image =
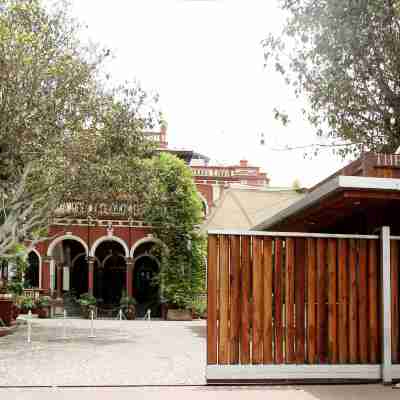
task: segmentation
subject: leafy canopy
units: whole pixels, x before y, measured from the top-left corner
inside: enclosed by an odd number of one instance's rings
[[[162,153],[147,162],[147,170],[151,181],[145,207],[145,221],[151,226],[155,237],[159,239],[163,244],[156,247],[155,251],[161,261],[161,266],[158,280],[161,285],[163,297],[168,302],[180,308],[188,308],[204,290],[205,279],[205,239],[199,231],[198,228],[202,221],[202,206],[195,186],[190,168],[181,160],[170,154]]]
[[[400,144],[400,26],[399,1],[391,0],[280,0],[280,8],[288,13],[288,18],[282,33],[278,36],[271,35],[263,42],[267,65],[273,65],[283,76],[297,96],[305,95],[309,102],[309,108],[304,111],[310,121],[317,129],[317,134],[328,138],[331,145],[336,147],[337,152],[344,156],[350,153],[357,154],[364,149],[393,152]],[[276,116],[287,122],[288,117],[284,112],[276,111]]]

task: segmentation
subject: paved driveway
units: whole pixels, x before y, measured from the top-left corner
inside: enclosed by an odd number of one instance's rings
[[[63,332],[60,320],[37,320],[33,321],[31,345],[26,342],[26,326],[13,335],[0,338],[0,386],[66,386],[125,385],[201,385],[205,383],[205,340],[206,326],[204,321],[182,322],[152,321],[130,321],[102,320],[96,321],[96,338],[88,338],[90,322],[86,320],[75,319],[67,320],[67,335],[70,339],[62,339]]]

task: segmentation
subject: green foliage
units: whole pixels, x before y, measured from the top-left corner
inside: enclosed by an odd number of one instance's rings
[[[205,297],[203,296],[198,296],[200,297],[196,298],[192,304],[192,307],[191,307],[194,313],[201,317],[203,317],[205,314],[207,310],[207,302]]]
[[[1,230],[11,214],[7,235],[15,235],[14,241],[39,240],[47,235],[43,229],[48,222],[48,218],[63,199],[79,198],[94,206],[115,200],[116,192],[136,193],[129,199],[135,201],[143,186],[142,159],[153,155],[154,146],[146,140],[143,132],[152,127],[158,116],[155,106],[157,99],[149,95],[135,82],[114,87],[109,83],[103,69],[104,62],[109,56],[109,50],[81,42],[80,35],[81,26],[69,16],[69,10],[65,1],[56,1],[50,11],[41,0],[2,0],[0,16],[0,199],[1,203],[0,240],[0,255],[2,255],[2,239]],[[15,189],[23,182],[21,190]],[[27,205],[34,205],[31,210]]]
[[[24,288],[23,283],[20,281],[14,280],[7,282],[7,289],[6,287],[7,292],[12,294],[15,297],[20,296],[23,294]]]
[[[135,298],[130,296],[125,296],[127,295],[123,296],[122,296],[120,300],[120,306],[123,308],[127,308],[132,305],[136,305],[137,303]]]
[[[169,154],[162,153],[147,163],[148,178],[150,183],[146,198],[144,214],[146,222],[152,226],[154,236],[164,244],[158,245],[152,250],[161,261],[160,272],[157,281],[161,284],[163,300],[180,308],[190,308],[194,298],[204,291],[205,245],[205,238],[198,232],[198,227],[202,221],[202,205],[197,193],[190,169],[183,161]]]
[[[19,300],[20,305],[21,309],[28,311],[33,309],[35,306],[34,298],[26,296],[22,296]]]
[[[316,127],[318,135],[326,137],[336,152],[343,156],[350,153],[358,154],[363,150],[368,150],[394,152],[400,144],[400,92],[399,87],[400,65],[400,27],[399,2],[391,0],[352,1],[346,0],[280,0],[280,6],[288,15],[287,23],[282,33],[276,36],[270,35],[264,42],[265,55],[267,65],[273,66],[293,89],[297,96],[305,96],[309,102],[309,106],[304,112],[312,124]],[[287,123],[288,116],[284,113],[276,110],[274,115]]]
[[[48,296],[41,296],[37,299],[36,304],[36,306],[39,308],[45,307],[49,307],[51,302],[51,298]]]
[[[77,301],[81,306],[88,307],[95,306],[97,302],[96,298],[88,293],[83,293]]]

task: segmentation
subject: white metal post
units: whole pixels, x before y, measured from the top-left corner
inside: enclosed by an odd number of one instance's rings
[[[91,318],[90,335],[89,334],[88,338],[96,338],[94,331],[94,312],[95,311],[91,310]]]
[[[391,329],[391,277],[390,254],[390,227],[384,226],[381,230],[381,261],[382,307],[382,379],[384,384],[391,384],[392,380],[391,338],[392,334]]]
[[[28,324],[27,331],[28,329],[27,336],[27,342],[30,343],[31,343],[31,330],[32,318],[32,314],[31,310],[29,310],[28,315],[27,326]]]

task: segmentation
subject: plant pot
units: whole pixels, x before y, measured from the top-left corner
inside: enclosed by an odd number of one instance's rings
[[[181,309],[168,309],[167,316],[167,320],[172,321],[191,321],[192,319],[192,312],[191,310]]]
[[[136,316],[136,309],[134,305],[130,305],[131,306],[127,306],[129,307],[125,309],[125,315],[128,321],[129,320],[134,320]]]
[[[93,316],[95,320],[97,317],[97,308],[94,306],[81,306],[81,314],[83,318],[87,319],[91,319],[91,313],[92,309],[94,311]]]
[[[42,307],[38,308],[38,317],[41,318],[50,318],[50,306],[44,306],[46,307]]]

